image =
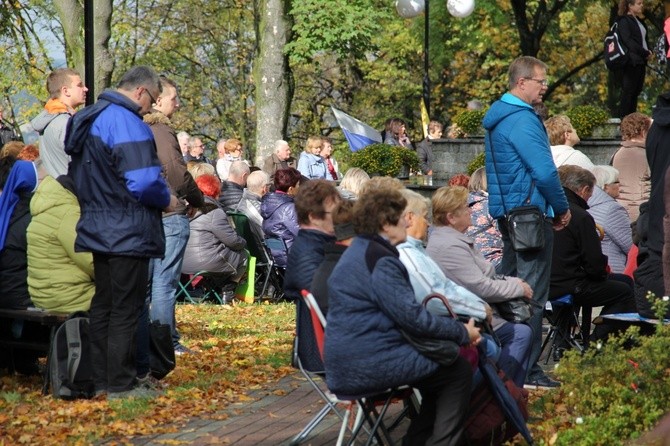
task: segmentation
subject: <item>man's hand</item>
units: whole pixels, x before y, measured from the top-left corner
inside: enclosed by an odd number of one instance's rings
[[[177,197],[173,195],[170,196],[170,201],[169,205],[165,208],[164,207],[163,212],[173,212],[179,204],[179,201]]]
[[[472,318],[470,318],[467,324],[464,324],[468,334],[471,344],[476,346],[481,340],[480,328],[475,326],[475,320]]]
[[[553,222],[553,228],[555,231],[559,231],[567,227],[571,219],[571,213],[569,209],[565,212],[565,213],[558,216],[554,217]]]

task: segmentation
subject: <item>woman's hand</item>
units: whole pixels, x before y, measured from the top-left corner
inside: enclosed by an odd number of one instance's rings
[[[467,324],[464,324],[468,334],[470,340],[470,344],[474,346],[478,345],[481,339],[480,328],[475,326],[475,320],[472,318],[470,318]]]
[[[492,320],[493,312],[491,306],[487,303],[485,303],[486,318],[486,322],[487,322],[490,324],[492,324]]]
[[[529,284],[523,280],[519,278],[522,287],[523,289],[523,296],[529,299],[532,299],[533,295],[533,291]]]

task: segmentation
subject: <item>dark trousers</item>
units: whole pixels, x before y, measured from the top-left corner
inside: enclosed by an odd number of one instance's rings
[[[638,98],[642,90],[644,83],[646,69],[646,65],[627,65],[616,73],[615,76],[620,83],[620,93],[619,116],[621,118],[636,111]]]
[[[597,307],[602,306],[601,314],[608,314],[637,312],[632,288],[627,284],[621,281],[613,280],[606,280],[597,282],[585,280],[579,283],[577,287],[578,291],[574,294],[573,299],[574,304],[578,306]],[[592,340],[605,340],[609,334],[619,330],[622,326],[614,324],[604,323],[596,327],[592,335]]]
[[[473,374],[471,365],[461,356],[449,367],[441,367],[432,375],[418,382],[412,384],[412,386],[419,389],[422,396],[421,412],[412,420],[402,445],[432,445],[455,446],[465,444],[464,423],[467,415]]]
[[[149,259],[93,253],[93,257],[96,280],[96,291],[92,300],[89,314],[90,321],[91,354],[94,379],[96,390],[106,390],[110,392],[119,392],[132,389],[136,379],[136,332],[139,316],[145,301]]]

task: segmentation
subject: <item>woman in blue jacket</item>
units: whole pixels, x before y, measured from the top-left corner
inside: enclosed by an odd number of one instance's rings
[[[474,320],[464,324],[447,317],[433,316],[414,299],[414,292],[395,245],[405,241],[407,225],[404,213],[407,202],[398,191],[380,189],[365,193],[356,203],[354,209],[354,227],[358,236],[343,254],[328,281],[329,303],[325,343],[325,365],[328,388],[337,395],[360,395],[406,384],[421,390],[422,402],[420,411],[410,424],[403,444],[459,445],[465,442],[463,425],[467,412],[473,370],[469,363],[460,356],[449,367],[440,365],[418,352],[404,337],[401,329],[418,337],[422,336],[453,341],[460,345],[478,344],[480,337],[479,331],[474,325]]]

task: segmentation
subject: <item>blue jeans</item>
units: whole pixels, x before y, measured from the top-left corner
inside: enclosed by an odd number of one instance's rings
[[[186,215],[174,215],[163,218],[163,224],[166,240],[165,255],[163,259],[152,259],[149,266],[149,275],[151,282],[151,289],[146,301],[150,304],[149,316],[151,321],[157,320],[164,324],[170,325],[175,348],[179,343],[180,337],[176,329],[175,311],[176,297],[183,261],[184,253],[189,237],[189,221]]]
[[[545,245],[543,249],[535,252],[517,252],[513,250],[506,221],[503,217],[498,222],[503,241],[503,257],[500,266],[500,272],[505,275],[518,277],[526,281],[533,291],[533,300],[537,302],[544,308],[549,296],[553,243],[554,237],[552,224],[550,220],[545,220]],[[543,311],[537,310],[526,324],[532,329],[533,335],[529,360],[528,379],[536,379],[544,374],[538,363],[541,352]]]
[[[526,378],[529,355],[531,346],[533,339],[533,332],[529,326],[525,324],[519,324],[507,322],[496,329],[495,333],[501,343],[502,347],[498,361],[498,365],[513,382],[519,387],[523,387]]]

